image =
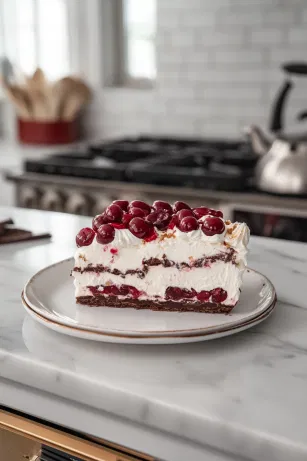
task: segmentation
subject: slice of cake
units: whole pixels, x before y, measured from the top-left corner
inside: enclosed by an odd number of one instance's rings
[[[176,202],[172,207],[168,202],[157,201],[151,206],[138,200],[130,202],[126,201],[114,201],[104,212],[93,219],[92,227],[81,229],[76,238],[78,249],[75,255],[75,266],[72,273],[75,279],[75,294],[77,303],[93,306],[145,309],[164,311],[187,311],[217,313],[229,313],[238,302],[243,273],[246,266],[247,245],[249,240],[249,229],[245,223],[233,223],[224,220],[222,212],[204,207],[192,208],[184,202]]]

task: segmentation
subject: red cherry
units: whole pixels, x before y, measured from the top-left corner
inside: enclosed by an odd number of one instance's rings
[[[76,237],[76,243],[77,247],[88,246],[91,244],[95,236],[95,234],[94,230],[88,227],[87,227],[80,230]]]
[[[96,215],[93,219],[92,223],[92,227],[96,233],[98,229],[102,224],[106,224],[108,221],[108,219],[106,218],[104,213],[103,213],[99,215]]]
[[[148,215],[151,211],[151,207],[146,203],[142,201],[135,200],[131,202],[130,203],[128,208],[129,210],[134,207],[143,209],[143,210],[147,211],[147,213]]]
[[[125,229],[126,227],[126,225],[122,223],[110,223],[111,226],[116,229]]]
[[[202,224],[201,228],[204,234],[208,236],[212,236],[217,234],[221,234],[223,233],[225,229],[225,225],[222,219],[218,217],[206,216]]]
[[[193,213],[196,218],[199,219],[204,216],[209,214],[209,211],[210,209],[206,207],[200,207],[196,208],[193,208]]]
[[[122,222],[125,227],[127,227],[129,223],[133,217],[134,216],[129,213],[124,213],[122,218]]]
[[[166,291],[165,292],[165,297],[166,299],[170,299],[177,300],[182,299],[182,292],[180,288],[176,287],[167,287]]]
[[[139,298],[141,296],[142,292],[135,288],[134,286],[126,285],[127,289],[129,290],[129,294],[134,298]]]
[[[188,206],[185,202],[177,201],[173,204],[173,209],[174,213],[176,213],[181,210],[186,209],[191,209],[189,205]]]
[[[129,205],[129,201],[125,200],[116,200],[111,203],[114,204],[120,207],[123,211],[127,211]]]
[[[160,210],[158,211],[154,211],[149,214],[145,219],[146,219],[146,221],[151,223],[160,230],[165,230],[170,222],[171,220],[171,215],[165,210]]]
[[[119,289],[121,297],[122,296],[127,296],[129,293],[129,289],[127,285],[120,285]]]
[[[167,202],[163,201],[155,201],[153,204],[153,208],[158,211],[162,210],[166,211],[170,214],[174,213],[173,212],[171,205]]]
[[[179,222],[179,228],[181,232],[190,232],[198,229],[199,227],[197,220],[192,216],[188,216],[184,218]]]
[[[166,299],[171,299],[175,300],[184,299],[190,299],[196,296],[197,293],[194,289],[190,290],[186,289],[182,289],[178,287],[168,287],[166,290],[165,295]]]
[[[222,211],[219,210],[209,209],[208,212],[209,215],[217,217],[223,218],[223,214]]]
[[[193,213],[192,210],[186,209],[184,209],[182,210],[178,212],[177,211],[176,217],[177,215],[178,219],[179,222],[186,217],[191,216],[193,217]]]
[[[149,243],[150,242],[156,240],[158,236],[154,230],[154,229],[153,227],[151,234],[150,232],[149,236],[145,237],[144,240]]]
[[[197,299],[202,302],[210,301],[209,300],[211,295],[210,291],[207,291],[204,290],[200,291],[197,295]]]
[[[116,204],[112,204],[106,209],[105,214],[105,215],[108,220],[108,222],[120,222],[122,218],[123,214],[123,210],[117,205]]]
[[[185,299],[189,299],[194,298],[197,294],[195,290],[193,289],[190,290],[186,289],[181,289],[182,293],[182,297]]]
[[[102,224],[97,231],[97,235],[96,239],[98,243],[103,244],[107,244],[113,241],[115,236],[115,231],[113,227],[111,225],[107,224]]]
[[[118,296],[120,294],[120,290],[114,285],[108,285],[110,286],[105,286],[103,290],[103,294],[111,295],[116,296]]]
[[[150,232],[152,228],[152,226],[142,218],[138,217],[134,217],[129,223],[129,229],[132,234],[141,239],[144,238],[149,235]]]
[[[147,216],[147,212],[143,209],[135,207],[133,207],[129,209],[129,214],[133,216],[131,217],[140,217],[145,218],[143,217]]]
[[[168,226],[168,229],[173,229],[177,226],[179,225],[179,221],[177,215],[173,215],[173,217],[172,217],[170,222]]]
[[[217,303],[221,303],[226,300],[227,296],[227,291],[226,291],[221,288],[217,288],[212,290],[211,291],[212,302]]]

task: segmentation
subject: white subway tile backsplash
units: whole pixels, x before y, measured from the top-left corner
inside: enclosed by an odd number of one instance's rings
[[[271,104],[284,77],[280,63],[291,60],[307,60],[307,0],[157,0],[157,80],[154,89],[146,91],[127,89],[103,89],[90,109],[91,114],[88,119],[94,121],[90,129],[108,137],[144,132],[149,133],[200,136],[241,136],[244,126],[254,123],[267,127],[270,115]],[[303,127],[296,120],[297,112],[307,106],[307,89],[300,82],[290,96],[286,120],[288,127]]]
[[[275,26],[276,27],[264,28],[260,28],[256,30],[251,31],[251,39],[252,43],[256,44],[260,44],[268,46],[270,46],[282,43],[286,36],[286,30],[282,30],[279,28]]]
[[[306,24],[305,26],[301,26],[293,28],[292,27],[289,31],[288,37],[288,40],[290,44],[299,45],[307,45],[307,29]]]
[[[252,64],[256,64],[260,65],[263,61],[263,52],[261,49],[257,50],[252,50],[217,50],[215,53],[216,62],[220,64],[224,64],[231,65],[238,67],[244,65],[248,66]]]

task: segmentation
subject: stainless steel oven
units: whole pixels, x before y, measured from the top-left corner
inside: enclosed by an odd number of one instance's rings
[[[270,207],[262,205],[239,204],[227,204],[221,207],[224,213],[224,216],[233,221],[242,221],[247,223],[250,228],[252,235],[270,237],[285,240],[291,240],[303,242],[307,242],[307,210],[296,210],[284,208]]]

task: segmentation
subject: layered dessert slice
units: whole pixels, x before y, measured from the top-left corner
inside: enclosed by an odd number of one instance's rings
[[[80,230],[76,238],[78,248],[75,255],[75,264],[72,274],[75,280],[75,294],[77,303],[93,306],[145,309],[164,311],[187,311],[217,313],[229,313],[238,302],[243,273],[246,266],[247,245],[249,238],[249,229],[245,223],[233,223],[224,220],[222,212],[205,207],[191,208],[187,203],[177,202],[171,206],[168,202],[157,201],[150,205],[137,200],[132,202],[124,201],[114,201],[104,212],[93,219],[92,226]]]

